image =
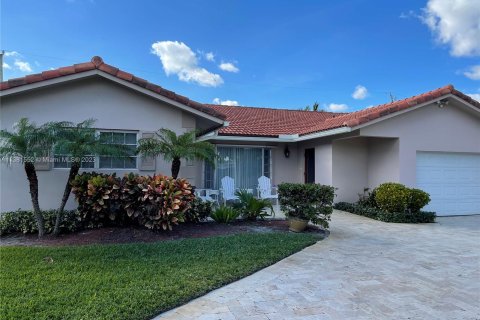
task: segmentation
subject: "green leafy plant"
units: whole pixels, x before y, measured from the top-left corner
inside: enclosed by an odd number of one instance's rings
[[[320,225],[325,228],[328,228],[330,219],[333,209],[334,191],[334,187],[325,185],[315,184],[283,183],[278,186],[279,201],[282,211],[290,218],[294,218],[311,221],[312,223]]]
[[[378,213],[377,219],[381,221],[395,223],[431,223],[435,222],[436,215],[435,212],[426,212],[422,211],[414,212],[392,213],[383,211]]]
[[[263,220],[269,216],[274,216],[274,212],[273,207],[271,203],[268,199],[256,199],[253,194],[250,193],[246,190],[239,190],[234,194],[239,197],[239,202],[233,204],[234,208],[236,208],[239,212],[242,217],[247,220],[255,220],[259,218]]]
[[[23,210],[16,210],[18,211],[4,212],[0,215],[0,235],[2,236],[15,233],[29,234],[38,232],[38,226],[33,211]],[[60,231],[65,233],[78,231],[83,229],[84,225],[80,215],[77,210],[67,210],[64,215],[63,215],[59,225]],[[40,211],[44,220],[45,234],[53,232],[56,220],[56,210],[50,210],[46,211]]]
[[[347,202],[339,202],[334,204],[334,209],[349,212],[353,212],[355,209],[355,204]]]
[[[133,220],[137,221],[143,214],[143,207],[144,199],[143,201],[144,194],[143,190],[147,182],[150,178],[146,176],[141,176],[137,174],[129,173],[122,178],[121,185],[120,197],[121,205],[125,212],[128,217]]]
[[[414,213],[418,212],[425,206],[430,202],[430,195],[422,190],[414,188],[410,188],[412,189],[409,189],[409,199],[408,203],[407,208],[409,212]]]
[[[375,199],[376,193],[376,189],[373,189],[371,192],[369,188],[364,188],[363,193],[359,194],[358,193],[359,199],[356,203],[361,206],[368,207],[376,208],[378,207]]]
[[[408,188],[402,184],[396,183],[384,183],[375,189],[375,200],[378,205],[378,207],[384,211],[391,213],[405,213],[403,212],[415,213],[419,211],[430,202],[430,198],[429,194],[419,189],[412,188]]]
[[[92,172],[85,172],[76,176],[72,183],[72,190],[78,203],[78,210],[82,216],[82,220],[84,220],[88,227],[99,227],[111,224],[116,220],[118,225],[122,219],[120,200],[120,180],[116,177],[115,173],[111,175]]]
[[[192,160],[205,160],[213,164],[215,157],[215,148],[213,144],[205,141],[196,141],[196,131],[190,131],[177,136],[177,135],[174,131],[164,128],[157,130],[155,138],[143,138],[139,140],[139,145],[136,152],[149,156],[155,156],[162,155],[166,161],[172,161],[171,168],[171,173],[173,178],[177,178],[181,164],[181,159]]]
[[[147,228],[154,230],[172,230],[172,226],[184,221],[184,213],[190,208],[190,204],[194,198],[191,186],[186,179],[176,179],[165,176],[154,176],[146,179],[142,186],[143,197],[141,207],[142,213],[139,217],[139,222]]]
[[[232,207],[228,207],[222,205],[214,211],[212,212],[211,217],[214,220],[219,223],[228,223],[234,221],[238,218],[240,214],[239,211]]]
[[[409,201],[410,193],[408,188],[403,185],[399,183],[394,183],[390,182],[388,183],[384,183],[376,188],[375,200],[381,210],[389,212],[404,212],[407,208]]]
[[[214,208],[214,203],[210,201],[204,201],[197,197],[191,202],[189,209],[185,213],[185,222],[191,222],[196,223],[201,221],[205,221],[211,214]]]

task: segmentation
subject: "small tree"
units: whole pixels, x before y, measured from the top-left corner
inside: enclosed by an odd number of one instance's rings
[[[13,125],[13,133],[6,130],[0,130],[0,138],[1,142],[0,149],[0,157],[3,161],[7,160],[9,164],[17,159],[22,163],[29,183],[29,189],[33,208],[38,228],[38,235],[40,239],[44,234],[44,220],[40,209],[38,195],[38,179],[35,166],[35,158],[48,156],[51,149],[56,139],[54,132],[52,123],[48,123],[38,127],[35,123],[31,122],[26,118],[23,118]]]
[[[126,150],[120,145],[110,144],[105,142],[101,137],[97,135],[94,126],[96,119],[88,119],[79,123],[63,122],[57,124],[56,129],[58,140],[55,146],[56,150],[60,150],[62,154],[67,154],[70,160],[70,168],[67,182],[65,186],[63,195],[57,212],[54,230],[54,234],[58,236],[59,229],[65,206],[69,198],[72,188],[72,183],[81,168],[83,158],[87,156],[96,155],[125,156]]]
[[[193,130],[177,136],[176,133],[168,129],[162,128],[157,131],[154,138],[144,138],[139,140],[139,145],[137,149],[137,154],[141,153],[147,156],[155,156],[162,155],[166,161],[172,161],[171,168],[171,173],[173,178],[177,178],[180,170],[181,163],[181,159],[192,160],[205,160],[212,163],[215,157],[215,148],[210,142],[195,141],[196,137],[196,132]]]

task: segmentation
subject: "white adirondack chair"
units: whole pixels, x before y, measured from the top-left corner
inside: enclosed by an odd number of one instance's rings
[[[206,189],[196,189],[195,192],[195,196],[200,199],[204,202],[214,202],[218,204],[218,200],[219,192],[218,190]]]
[[[224,176],[221,180],[222,189],[221,189],[223,201],[226,206],[226,201],[231,200],[238,200],[239,198],[235,194],[235,186],[234,179],[228,176]]]
[[[278,194],[272,194],[272,190],[275,189],[271,187],[271,179],[265,176],[261,176],[258,180],[258,194],[259,198],[264,199],[276,199],[278,203]]]

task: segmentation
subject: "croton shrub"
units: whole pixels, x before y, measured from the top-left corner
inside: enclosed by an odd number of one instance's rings
[[[185,212],[189,209],[194,197],[191,186],[186,179],[175,179],[171,177],[161,175],[147,176],[142,176],[131,173],[120,179],[114,174],[110,175],[92,172],[79,174],[72,183],[72,190],[78,203],[78,211],[87,224],[91,227],[110,225],[121,225],[138,224],[152,230],[171,230],[173,226],[185,220]]]

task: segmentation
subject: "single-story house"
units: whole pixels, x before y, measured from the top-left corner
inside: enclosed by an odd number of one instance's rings
[[[218,189],[221,177],[232,176],[238,188],[255,188],[259,177],[263,175],[270,177],[274,185],[284,182],[311,182],[332,185],[337,188],[336,201],[356,201],[363,188],[374,188],[383,182],[394,181],[423,189],[431,194],[432,201],[427,209],[436,211],[440,215],[480,214],[480,103],[449,85],[417,96],[351,113],[336,113],[204,104],[196,102],[107,64],[99,57],[94,57],[91,61],[10,80],[1,83],[0,128],[9,130],[23,116],[39,124],[49,121],[69,121],[78,122],[95,117],[97,130],[122,144],[136,146],[138,138],[150,136],[159,128],[169,128],[178,133],[196,129],[203,133],[198,139],[209,141],[216,145],[219,157],[215,167],[199,162],[183,162],[179,175],[198,187]],[[21,165],[1,163],[0,212],[31,208],[26,179]],[[121,160],[98,156],[83,169],[105,172],[152,174],[157,173],[170,174],[170,165],[161,158],[153,159],[138,157],[133,154]],[[68,172],[68,162],[37,162],[40,192],[40,206],[45,209],[58,207]],[[68,205],[73,208],[75,202],[71,199]]]

